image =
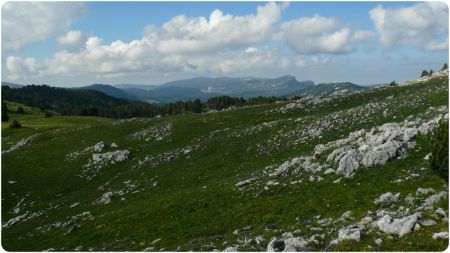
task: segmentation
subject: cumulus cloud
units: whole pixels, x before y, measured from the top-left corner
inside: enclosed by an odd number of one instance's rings
[[[25,79],[30,76],[34,76],[38,73],[39,69],[39,65],[37,61],[33,58],[22,58],[13,56],[9,56],[6,61],[7,69],[8,72],[7,79],[12,81],[17,80],[20,78],[24,78]]]
[[[369,12],[371,18],[379,35],[379,39],[385,47],[391,48],[398,45],[409,44],[419,46],[433,38],[444,34],[448,34],[448,9],[445,3],[439,2],[425,2],[416,4],[413,6],[409,7],[386,9],[381,5],[378,6]]]
[[[354,32],[334,19],[318,16],[293,20],[278,24],[281,13],[288,4],[268,3],[257,8],[254,14],[242,16],[229,15],[217,10],[213,11],[208,18],[202,17],[187,17],[183,15],[176,16],[159,27],[153,26],[146,27],[141,38],[126,42],[119,40],[107,44],[98,36],[86,36],[80,31],[69,31],[57,38],[59,50],[51,56],[42,60],[24,57],[10,56],[6,59],[7,79],[12,81],[26,77],[30,78],[34,77],[39,78],[69,76],[87,76],[101,78],[136,75],[144,76],[190,74],[194,75],[225,74],[241,73],[255,71],[263,72],[278,69],[300,68],[308,65],[302,54],[335,54],[351,52],[357,43],[371,36],[370,31],[358,31]],[[283,47],[278,48],[278,43],[267,43],[274,37],[286,41],[298,54],[292,54]],[[317,57],[309,60],[312,64],[328,64],[330,57]]]
[[[287,7],[287,4],[279,4],[271,2],[263,6],[258,6],[256,14],[241,16],[236,16],[225,14],[221,11],[216,9],[210,14],[209,18],[201,17],[187,17],[184,15],[179,15],[173,18],[159,28],[152,26],[147,26],[144,32],[144,37],[155,43],[157,48],[160,52],[168,54],[173,53],[203,53],[212,52],[229,48],[234,48],[246,46],[266,41],[270,36],[273,30],[273,25],[278,21],[281,16],[282,10]]]
[[[435,51],[448,50],[449,48],[449,40],[448,38],[441,42],[433,41],[429,42],[427,46],[427,50],[431,51]]]
[[[58,43],[61,48],[71,51],[75,51],[78,50],[83,47],[86,42],[86,39],[82,32],[78,30],[73,30],[75,31],[70,31],[65,35],[58,38]]]
[[[8,2],[4,4],[2,11],[2,41],[3,49],[8,50],[18,50],[29,43],[44,40],[59,33],[64,32],[84,11],[84,4],[79,2]]]
[[[238,72],[256,70],[268,70],[276,68],[287,68],[292,66],[293,62],[275,49],[270,48],[258,49],[249,47],[245,50],[233,50],[217,53],[212,58],[210,54],[201,54],[193,56],[189,54],[163,54],[153,47],[151,42],[145,39],[132,41],[128,43],[117,41],[107,44],[102,44],[102,40],[96,37],[89,37],[82,50],[72,52],[64,50],[57,52],[53,56],[42,61],[37,61],[32,58],[24,58],[12,56],[8,57],[6,63],[8,72],[7,80],[16,80],[22,76],[35,77],[43,77],[66,76],[89,75],[99,77],[108,77],[138,74],[147,75],[157,75],[161,73],[168,75],[184,73],[193,74],[228,74]]]
[[[258,49],[254,47],[248,47],[245,51],[245,53],[253,53],[258,52]]]
[[[300,54],[341,54],[351,52],[354,48],[354,42],[360,41],[366,39],[370,33],[366,31],[357,31],[356,33],[352,33],[351,29],[342,25],[338,20],[331,18],[323,17],[319,15],[316,15],[312,17],[305,17],[281,23],[280,32],[273,37],[276,39],[285,40],[294,51]]]

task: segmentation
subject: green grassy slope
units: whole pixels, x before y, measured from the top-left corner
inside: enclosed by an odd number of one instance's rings
[[[147,119],[115,120],[99,118],[54,116],[46,119],[39,110],[23,107],[30,114],[20,115],[9,113],[10,120],[17,119],[24,127],[20,129],[9,129],[7,123],[2,123],[2,152],[11,148],[22,139],[33,136],[30,143],[14,151],[2,154],[2,223],[22,215],[23,220],[2,229],[2,246],[7,250],[18,251],[55,249],[60,250],[214,250],[239,245],[239,250],[265,250],[272,236],[279,236],[288,230],[307,237],[316,233],[308,225],[310,217],[319,215],[335,219],[348,210],[352,211],[356,222],[368,211],[378,209],[372,201],[386,191],[400,192],[403,197],[421,188],[447,189],[443,181],[427,169],[418,171],[419,176],[394,184],[395,179],[406,177],[415,168],[428,168],[423,158],[429,151],[429,136],[418,136],[416,148],[408,150],[406,157],[372,169],[360,169],[353,178],[343,179],[340,184],[332,183],[338,178],[333,173],[320,182],[310,182],[306,174],[280,180],[280,185],[264,189],[239,190],[234,184],[260,174],[267,165],[277,165],[295,156],[311,153],[316,145],[348,136],[350,132],[391,122],[401,122],[409,116],[423,114],[431,107],[448,106],[448,76],[406,86],[379,88],[356,94],[339,96],[317,105],[280,112],[289,102],[243,108],[215,113],[181,115]],[[447,246],[447,240],[435,240],[431,238],[433,232],[448,231],[448,223],[437,219],[438,224],[411,233],[403,237],[391,236],[374,232],[362,235],[359,242],[350,241],[334,246],[333,250],[444,250]],[[104,166],[90,181],[80,176],[93,152],[86,152],[73,159],[65,159],[69,153],[80,151],[101,141],[118,144],[118,148],[109,147],[102,151],[130,150],[130,159]],[[329,241],[337,236],[336,229],[330,237],[322,238],[315,246],[317,250],[325,250]],[[173,157],[157,164],[140,163],[145,157]],[[333,125],[316,135],[307,131],[321,125],[328,120]],[[106,204],[97,203],[104,193],[120,191]],[[135,137],[147,129],[158,136],[147,136],[148,141]],[[265,240],[261,243],[241,241],[261,235]],[[448,199],[439,202],[435,207],[442,207],[448,213]],[[383,238],[383,243],[379,246],[374,244],[375,238]],[[16,104],[7,102],[8,109],[15,111]],[[232,233],[248,226],[252,228],[241,233]],[[303,181],[299,184],[290,184],[296,179]]]

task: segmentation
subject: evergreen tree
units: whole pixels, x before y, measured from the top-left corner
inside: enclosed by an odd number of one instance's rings
[[[45,111],[44,114],[45,118],[49,118],[53,116],[53,114],[49,111]]]
[[[421,76],[422,77],[428,76],[430,74],[425,70],[423,70]]]
[[[433,72],[432,68],[428,73],[429,76],[432,76]]]
[[[441,70],[443,71],[444,70],[448,69],[448,67],[447,63],[445,63],[442,68]]]
[[[2,102],[1,109],[2,116],[1,121],[4,122],[10,121],[9,120],[9,116],[7,114],[7,109],[8,111],[6,104]]]
[[[389,85],[390,86],[397,86],[398,85],[395,81],[394,79]]]
[[[431,155],[429,160],[429,164],[432,171],[433,171],[437,174],[447,182],[448,180],[449,164],[449,160],[448,153],[449,155],[448,142],[449,126],[448,121],[441,120],[438,126],[435,130],[432,137],[431,151]]]
[[[20,123],[16,120],[13,120],[11,124],[8,126],[11,128],[21,128],[22,127]]]
[[[22,107],[18,107],[16,113],[20,114],[24,114],[25,112],[23,108]]]

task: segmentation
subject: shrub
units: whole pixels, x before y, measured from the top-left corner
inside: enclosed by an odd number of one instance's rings
[[[44,111],[46,112],[44,114],[45,118],[49,118],[53,116],[52,112],[48,111]]]
[[[2,122],[6,122],[9,121],[9,116],[7,114],[7,107],[5,103],[2,103],[1,112],[2,116],[1,114],[1,120]]]
[[[428,72],[429,77],[430,75],[431,77],[433,73],[434,73],[432,69]]]
[[[431,151],[431,155],[429,161],[430,167],[432,171],[433,171],[446,181],[448,181],[449,164],[449,160],[448,153],[449,155],[448,142],[448,136],[449,132],[448,130],[449,126],[448,121],[441,120],[438,126],[435,130],[432,137]]]
[[[25,112],[23,108],[22,107],[18,107],[16,113],[20,114],[24,114]]]
[[[9,126],[11,128],[21,128],[22,127],[20,123],[16,120],[13,120]]]
[[[445,63],[442,68],[441,70],[445,70],[449,68],[448,67],[447,63]]]
[[[390,86],[397,86],[398,84],[394,81],[396,80],[392,81],[389,85]]]
[[[425,70],[423,70],[421,76],[422,77],[428,76],[430,74]]]

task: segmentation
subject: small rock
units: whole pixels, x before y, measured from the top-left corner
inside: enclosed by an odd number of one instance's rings
[[[446,212],[441,208],[437,208],[439,209],[436,209],[435,213],[440,215],[444,218],[447,217]]]
[[[326,170],[325,170],[323,174],[326,175],[333,173],[335,173],[335,170],[331,168],[330,168]]]
[[[437,222],[433,220],[429,219],[425,220],[421,220],[419,221],[420,225],[425,226],[433,226],[437,224]]]
[[[395,203],[397,203],[400,195],[400,193],[395,194],[395,195],[390,192],[388,192],[381,195],[377,198],[374,201],[375,204],[378,204],[384,206],[389,206]]]
[[[408,216],[406,216],[400,219],[393,219],[390,215],[386,215],[382,218],[377,221],[376,224],[380,230],[386,233],[391,234],[396,234],[400,236],[402,236],[408,233],[413,229],[419,218],[421,218],[421,213],[415,213],[415,214]]]
[[[339,230],[338,235],[338,241],[341,242],[344,240],[351,240],[360,241],[361,232],[359,228],[352,225],[351,226],[345,227]]]
[[[426,195],[428,194],[436,192],[433,190],[435,189],[429,188],[426,189],[422,188],[418,188],[416,192],[416,196],[422,195]]]
[[[439,233],[434,233],[432,236],[432,238],[436,240],[437,239],[448,239],[449,237],[448,232],[437,232]]]

